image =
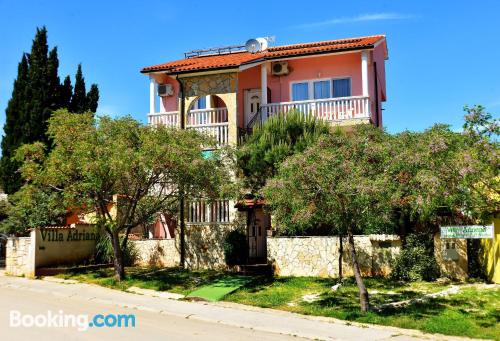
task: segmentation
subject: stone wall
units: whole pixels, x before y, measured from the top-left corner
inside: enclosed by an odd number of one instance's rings
[[[224,242],[229,232],[230,232],[238,228],[238,224],[214,224],[210,225],[188,225],[186,228],[186,267],[193,269],[226,269],[226,264],[224,252]]]
[[[339,237],[275,237],[267,239],[268,261],[274,265],[276,275],[287,276],[306,276],[337,277],[339,273]],[[368,235],[366,236],[355,236],[355,242],[358,259],[363,275],[367,276],[380,275],[387,275],[390,271],[390,265],[395,256],[400,252],[401,242],[398,236],[392,235]],[[343,242],[343,272],[345,276],[352,275],[351,265],[347,242],[344,237]]]
[[[6,273],[10,275],[18,276],[22,276],[33,277],[35,274],[34,259],[32,247],[31,238],[29,237],[15,237],[7,239],[6,260]]]
[[[239,223],[238,215],[231,224],[207,224],[203,225],[187,224],[185,230],[186,262],[186,268],[191,269],[227,269],[224,252],[224,243],[228,234],[235,229],[241,229],[245,232],[243,225]],[[175,239],[155,239],[132,241],[138,252],[139,259],[135,262],[138,266],[178,266],[180,262],[180,232],[178,227],[175,232]]]
[[[180,261],[180,254],[175,239],[148,239],[144,240],[135,240],[130,242],[136,250],[138,258],[135,264],[142,266],[169,267],[178,266]]]

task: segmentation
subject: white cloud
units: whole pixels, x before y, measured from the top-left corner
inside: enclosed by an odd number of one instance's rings
[[[364,14],[352,17],[343,17],[335,18],[328,20],[311,23],[303,24],[295,26],[297,28],[311,28],[329,26],[339,24],[343,24],[363,22],[377,21],[396,20],[410,19],[415,17],[412,15],[397,13],[372,13],[370,14]]]

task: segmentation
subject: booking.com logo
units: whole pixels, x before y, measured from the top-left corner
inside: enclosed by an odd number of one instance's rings
[[[49,310],[46,314],[39,314],[35,315],[31,314],[23,314],[19,311],[15,310],[10,310],[10,327],[23,327],[54,328],[63,328],[72,327],[77,328],[78,331],[85,331],[89,328],[116,328],[114,327],[124,328],[135,327],[136,322],[134,314],[97,314],[91,317],[86,314],[65,314],[61,309],[57,314]]]

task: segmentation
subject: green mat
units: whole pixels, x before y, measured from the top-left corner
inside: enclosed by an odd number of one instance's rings
[[[232,276],[219,279],[213,283],[203,286],[192,292],[187,295],[187,298],[199,298],[204,300],[213,302],[221,300],[225,296],[230,293],[236,290],[252,281],[253,279],[252,277],[238,276]]]

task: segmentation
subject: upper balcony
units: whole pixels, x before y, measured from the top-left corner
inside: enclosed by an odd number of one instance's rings
[[[224,108],[200,109],[194,109],[188,111],[186,119],[186,129],[193,129],[205,134],[206,134],[215,139],[218,146],[227,145],[229,141],[229,133],[228,113],[227,108],[223,107]],[[180,127],[180,115],[179,111],[172,111],[170,112],[148,114],[148,124],[157,125],[163,125],[171,127]]]
[[[280,114],[286,114],[292,110],[295,110],[309,116],[329,122],[333,125],[352,124],[369,122],[371,117],[370,110],[370,98],[366,96],[352,96],[346,97],[321,99],[301,101],[294,101],[262,104],[259,111],[251,118],[247,124],[247,128],[250,128],[259,122],[263,123],[270,117]],[[224,106],[223,108],[201,109],[197,109],[189,110],[186,117],[186,129],[194,129],[203,133],[207,134],[215,139],[218,145],[227,145],[229,141],[229,134],[228,111]],[[172,127],[180,127],[180,116],[179,111],[171,111],[160,113],[148,114],[148,123],[155,125],[164,125]]]
[[[361,123],[369,122],[371,116],[370,111],[370,98],[366,96],[349,96],[351,97],[330,98],[300,101],[280,102],[276,103],[262,104],[258,113],[250,121],[248,125],[251,127],[258,122],[263,122],[268,118],[280,114],[286,114],[291,111],[297,111],[305,115],[329,122],[333,125],[352,124],[357,120]]]

